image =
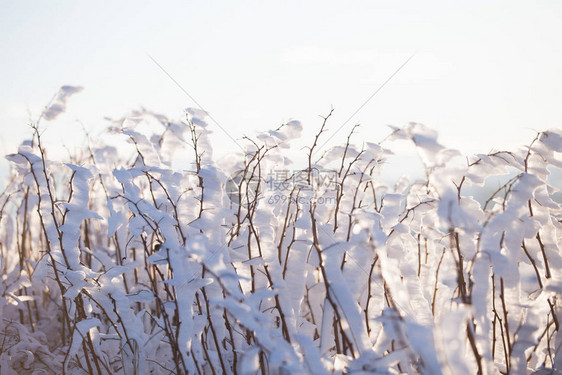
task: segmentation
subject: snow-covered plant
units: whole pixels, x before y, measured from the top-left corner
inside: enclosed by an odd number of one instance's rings
[[[316,136],[305,150],[291,150],[291,141],[300,137],[302,128],[298,120],[242,140],[243,150],[219,161],[213,157],[205,111],[188,108],[185,121],[175,121],[143,109],[111,123],[103,139],[90,139],[86,148],[63,163],[48,157],[39,123],[31,124],[35,135],[10,156],[13,171],[0,200],[0,373],[5,374],[452,374],[506,374],[555,373],[562,368],[561,300],[562,290],[562,208],[552,197],[557,190],[548,180],[551,168],[562,168],[562,131],[556,128],[538,133],[528,146],[512,151],[499,151],[465,158],[440,144],[435,132],[416,122],[393,130],[384,142],[366,141],[356,147],[353,127],[345,143],[323,152],[319,146],[331,114],[325,117]],[[405,177],[388,187],[379,176],[390,154],[389,143],[400,140],[412,142],[424,166],[425,178],[412,181]],[[80,90],[66,85],[43,114],[43,120],[51,120],[64,110],[68,96]],[[500,176],[504,183],[487,199],[479,201],[466,190],[483,189],[485,181]],[[176,153],[190,152],[191,164],[184,169],[174,168]],[[289,160],[302,152],[307,165],[299,168]],[[122,143],[117,147],[105,141],[110,136]]]

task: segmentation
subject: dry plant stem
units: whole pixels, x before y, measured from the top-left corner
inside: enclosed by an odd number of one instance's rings
[[[551,301],[549,297],[547,300],[548,304],[549,305],[552,318],[555,325],[555,330],[558,331],[560,330],[560,324],[558,319],[558,315],[557,315],[555,310],[556,300],[556,296],[553,297],[554,302]]]
[[[440,258],[436,269],[436,273],[434,287],[433,296],[431,306],[432,314],[435,318],[435,310],[437,294],[438,291],[439,273],[446,251],[446,248],[444,247]]]
[[[157,283],[155,275],[158,275],[162,281],[167,280],[156,264],[151,266],[153,273],[148,268],[148,262],[147,258],[149,254],[149,249],[150,247],[144,235],[142,238],[145,251],[145,268],[152,286],[152,290],[156,298],[159,313],[161,314],[164,325],[163,330],[168,338],[174,360],[178,374],[182,371],[188,371],[184,359],[183,352],[179,347],[177,333],[174,333],[174,325],[165,308],[164,303],[159,295]],[[168,284],[163,283],[165,291],[169,301],[173,301],[176,306],[176,312],[177,310],[177,301],[174,296],[173,292],[169,289]],[[112,298],[114,305],[114,312],[118,315],[116,308],[115,302]],[[125,327],[122,323],[125,334],[127,336]],[[130,338],[126,337],[128,342]],[[118,320],[122,322],[121,318]]]
[[[338,177],[339,175],[340,177],[344,167],[344,162],[350,147],[351,143],[351,138],[354,133],[356,128],[360,126],[357,124],[352,127],[352,128],[350,132],[347,137],[346,143],[344,147],[344,151],[342,155],[340,168],[338,172]]]
[[[201,174],[202,166],[202,160],[201,158],[202,154],[199,150],[198,141],[200,136],[197,133],[195,126],[192,121],[189,121],[189,127],[191,135],[192,146],[194,151],[196,172],[199,181],[198,186],[201,192],[199,200],[200,204],[197,218],[201,219],[204,209],[205,194],[203,178]],[[226,368],[218,338],[210,311],[210,305],[206,290],[206,287],[202,287],[201,290],[205,306],[208,324],[217,353],[222,371],[223,373],[227,373]],[[203,267],[202,277],[204,277],[206,271],[207,271],[206,267]],[[208,354],[204,343],[202,342],[203,347],[205,348],[205,352],[208,358]],[[212,372],[215,373],[215,368],[211,365]],[[182,237],[185,244],[185,237],[182,232]],[[176,212],[176,222],[177,220],[177,210]],[[226,310],[222,312],[226,315]],[[213,363],[209,360],[208,360],[209,364]],[[178,221],[178,227],[181,227]],[[234,345],[234,340],[231,344]],[[180,311],[177,308],[176,311]],[[168,197],[170,196],[166,193]]]
[[[490,196],[485,202],[483,207],[483,211],[486,212],[489,204],[493,201],[493,200],[502,190],[506,190],[506,193],[510,191],[512,186],[521,176],[522,175],[518,175],[509,180],[495,191]],[[505,200],[504,198],[504,203],[502,204],[505,204]]]
[[[30,255],[29,257],[30,252],[27,245],[27,241],[29,234],[29,220],[28,209],[30,187],[28,186],[25,191],[23,202],[23,214],[21,236],[15,236],[17,241],[19,260],[19,276],[21,277],[23,271],[26,270],[28,275],[32,275],[32,267],[29,261]],[[30,302],[26,300],[25,304],[26,306],[29,323],[32,333],[35,331],[32,309]],[[10,196],[8,196],[4,203],[0,212],[0,220],[6,204],[9,202]],[[20,323],[24,325],[24,318],[23,311],[20,309]],[[29,295],[28,287],[23,288],[25,295]],[[35,311],[38,311],[36,303],[38,303],[34,299]],[[19,227],[19,219],[16,223],[16,226]],[[21,204],[18,209],[22,209]]]
[[[299,204],[295,204],[295,212],[292,216],[292,235],[291,240],[286,249],[285,261],[283,265],[283,278],[285,281],[288,267],[289,255],[291,249],[296,241],[296,226],[295,228],[296,221],[300,214],[301,209]],[[300,190],[298,190],[295,198],[295,202],[298,202],[300,195]],[[291,201],[293,194],[295,190],[293,189],[291,193],[289,201]]]
[[[209,324],[210,329],[212,334],[212,338],[216,348],[220,363],[223,373],[227,373],[226,368],[220,346],[216,331],[211,317],[209,302],[206,292],[205,287],[201,288],[205,304],[206,312]]]
[[[543,289],[543,285],[538,267],[537,266],[536,262],[533,258],[528,251],[526,245],[525,246],[525,241],[523,238],[522,244],[522,248],[530,261],[532,265],[536,275],[538,284],[540,289]]]
[[[505,329],[505,336],[507,347],[507,351],[506,355],[508,358],[506,362],[507,370],[508,374],[511,367],[511,356],[512,348],[510,334],[508,319],[508,311],[506,305],[505,298],[504,283],[503,278],[500,278],[500,288],[501,292],[500,295],[500,299],[502,304],[502,308],[504,316],[503,321]]]
[[[363,152],[362,150],[349,164],[343,176],[341,176],[341,180],[337,186],[336,199],[336,206],[334,212],[334,227],[333,232],[335,233],[338,228],[338,216],[342,199],[344,195],[344,184],[346,179],[350,174],[351,169],[354,164],[358,161]]]
[[[38,201],[37,208],[37,212],[42,230],[44,236],[46,240],[47,250],[47,255],[49,256],[54,273],[55,279],[60,291],[62,297],[66,291],[66,289],[62,283],[62,281],[59,276],[59,271],[57,268],[57,263],[52,253],[51,244],[48,238],[48,234],[43,216],[41,212],[42,202],[42,196],[40,190],[40,184],[32,163],[26,155],[22,155],[28,162],[30,166],[30,170],[33,176],[36,185]],[[66,301],[63,297],[61,300],[62,304],[63,320],[62,334],[61,334],[64,343],[67,339],[66,332],[71,332],[70,323],[70,319],[66,305]]]
[[[475,325],[473,321],[469,320],[467,323],[466,327],[468,339],[476,361],[478,368],[478,375],[483,375],[482,357],[479,352],[477,346],[474,332],[475,328]]]
[[[175,225],[179,232],[182,240],[182,245],[186,246],[185,245],[186,239],[186,235],[184,234],[180,223],[178,211],[176,202],[174,202],[169,194],[168,190],[166,188],[159,179],[156,178],[152,176],[149,172],[145,172],[150,181],[154,181],[160,186],[162,190],[165,194],[168,201],[171,205],[173,208],[174,214],[173,216],[176,222],[176,225]]]
[[[199,183],[199,187],[201,192],[199,200],[200,204],[199,207],[198,220],[202,216],[204,209],[204,203],[205,193],[203,181],[203,178],[200,173],[202,165],[201,162],[202,153],[198,150],[198,140],[200,136],[197,134],[195,126],[192,121],[189,121],[189,125],[191,134],[192,146],[194,151],[195,159],[195,163],[196,169],[195,173],[198,177]]]
[[[503,322],[496,308],[495,281],[495,277],[492,273],[491,279],[492,277],[492,303],[494,316],[493,325],[493,332],[492,355],[495,359],[495,353],[496,331],[496,324],[499,326],[500,330],[506,367],[509,362],[508,356],[509,354],[508,345],[506,341]]]
[[[38,142],[38,148],[41,155],[42,169],[43,174],[45,179],[47,191],[49,199],[50,207],[50,214],[57,232],[59,241],[60,248],[67,268],[71,268],[64,248],[63,241],[63,234],[60,230],[58,220],[56,216],[55,201],[54,195],[51,188],[50,179],[49,175],[47,173],[45,152],[42,146],[39,132],[37,129],[36,135]],[[73,190],[71,188],[70,195],[68,201],[71,199]],[[73,172],[69,185],[71,185],[74,174]]]
[[[395,327],[394,331],[400,334],[400,344],[401,348],[408,348],[406,339],[401,331],[399,327],[399,323],[403,325],[404,323],[404,319],[401,315],[386,281],[383,276],[380,270],[380,276],[383,281],[383,288],[386,302],[389,307],[396,315],[395,323]],[[410,363],[414,365],[417,361],[413,353],[409,349]],[[394,345],[394,340],[392,340],[391,348],[393,352],[395,350]],[[400,361],[397,365],[400,371],[402,372]]]
[[[464,259],[461,252],[459,240],[459,234],[452,227],[450,230],[451,235],[454,240],[454,245],[451,245],[451,249],[455,248],[457,252],[458,260],[454,257],[457,267],[458,277],[457,281],[458,281],[459,290],[463,303],[470,304],[469,298],[467,294],[466,282],[465,280],[463,263],[464,265]]]
[[[551,273],[545,247],[543,243],[540,235],[540,231],[539,230],[536,234],[536,238],[538,242],[542,254],[545,267],[545,278],[550,279],[551,277]],[[534,215],[531,202],[529,199],[528,204],[529,212],[531,217],[535,216]]]
[[[206,362],[209,366],[213,375],[217,374],[216,373],[216,371],[214,368],[213,362],[210,357],[208,352],[207,343],[205,336],[207,336],[207,332],[208,328],[206,327],[205,326],[204,332],[200,334],[200,339],[201,343],[204,353],[206,361]]]
[[[309,149],[308,158],[307,180],[307,184],[310,186],[312,182],[311,176],[312,170],[312,158],[314,151],[318,144],[318,140],[322,133],[326,131],[325,127],[328,120],[331,116],[334,110],[333,108],[332,108],[327,116],[324,117],[320,116],[323,118],[323,122],[321,127],[319,131],[315,136],[313,144]]]
[[[348,214],[348,221],[346,241],[349,242],[351,238],[351,234],[353,219],[354,214],[357,209],[361,208],[362,201],[359,199],[359,195],[360,189],[363,184],[365,180],[363,179],[366,174],[367,170],[374,161],[373,158],[360,172],[360,178],[355,187],[352,202],[352,206],[351,210]],[[344,259],[342,262],[341,268],[342,270],[345,263],[345,253],[344,255]],[[366,189],[366,185],[364,188]]]
[[[93,374],[88,353],[88,348],[93,357],[95,366],[99,374],[101,374],[101,370],[97,354],[95,352],[92,342],[90,333],[87,331],[86,337],[86,341],[82,341],[82,345],[87,366],[91,373]],[[82,295],[80,292],[75,299],[76,312],[78,316],[78,322],[87,319],[87,315],[84,306]],[[70,269],[70,265],[68,261],[63,243],[63,239],[64,233],[58,229],[58,224],[57,226],[57,230],[59,234],[59,243],[68,268]],[[72,196],[74,191],[73,186],[73,180],[76,172],[73,172],[69,181],[70,191],[68,200],[69,204],[72,200]],[[68,208],[64,213],[61,226],[65,223],[68,211]],[[45,168],[45,161],[44,153],[41,152],[44,169]],[[52,205],[54,205],[53,198],[49,189],[49,194],[51,198]],[[38,135],[38,146],[41,151],[41,144]],[[52,212],[53,219],[55,224],[57,223],[55,217],[54,212]],[[49,180],[45,169],[44,170],[46,181]]]
[[[550,315],[547,320],[547,324],[543,331],[539,337],[536,344],[533,348],[532,352],[527,356],[527,363],[529,363],[532,358],[533,355],[537,350],[544,337],[546,337],[547,333],[550,328],[554,323],[554,321],[550,320]]]
[[[86,334],[86,341],[82,340],[82,345],[85,356],[86,362],[90,373],[94,373],[93,372],[88,353],[88,348],[93,358],[95,367],[98,374],[102,374],[100,363],[97,353],[95,352],[91,337],[89,330]],[[77,312],[79,321],[87,319],[86,313],[85,312],[83,299],[81,294],[77,294],[79,295],[75,298],[75,302],[77,307]]]
[[[367,285],[368,286],[367,297],[367,298],[364,311],[366,328],[367,330],[367,335],[370,335],[371,330],[369,322],[369,308],[370,302],[372,298],[372,279],[374,270],[378,260],[378,256],[376,253],[375,256],[370,268],[369,273]]]
[[[418,233],[417,235],[417,239],[418,257],[418,264],[417,277],[420,278],[421,272],[422,263],[421,258],[421,233]]]
[[[326,291],[326,300],[329,302],[333,309],[338,323],[338,327],[341,333],[343,341],[348,343],[351,354],[354,359],[356,356],[353,346],[351,342],[344,331],[342,325],[342,318],[339,311],[338,307],[332,297],[330,283],[326,273],[322,258],[322,251],[318,240],[318,236],[316,220],[314,210],[314,205],[311,203],[309,212],[310,214],[312,227],[313,245],[317,252],[320,264],[319,266],[321,271],[322,276]],[[337,329],[334,330],[337,332]]]
[[[279,313],[282,325],[282,329],[283,337],[290,343],[291,341],[284,313],[280,303],[278,294],[274,296],[276,306],[275,306]],[[261,247],[260,239],[258,234],[254,225],[253,219],[255,212],[255,207],[254,212],[250,215],[249,220],[249,234],[253,234],[258,248],[259,256],[263,258]],[[270,289],[275,289],[273,284],[273,280],[269,271],[267,263],[264,267],[264,270],[269,283]]]
[[[229,342],[231,346],[233,358],[232,367],[234,374],[237,374],[238,358],[237,349],[235,345],[233,330],[233,329],[229,320],[228,315],[225,308],[225,310],[223,310],[223,317],[225,322],[225,326],[229,334],[229,338],[230,338]],[[225,346],[224,344],[225,348],[226,350],[226,344]],[[226,341],[226,337],[224,340]]]
[[[550,336],[550,332],[551,331],[547,330],[547,349],[548,357],[550,360],[550,364],[553,369],[554,367],[554,360],[552,356],[552,349],[550,346],[551,339]]]
[[[282,228],[277,248],[278,258],[279,265],[283,265],[282,257],[283,241],[284,241],[290,220],[290,215],[292,198],[296,188],[296,185],[291,191],[289,197],[287,201],[287,205]],[[285,264],[286,264],[288,257],[289,252],[287,248],[285,259]]]
[[[193,348],[191,348],[190,352],[193,359],[194,363],[195,364],[198,375],[202,375],[202,372],[200,367],[199,362],[196,357],[194,351],[193,353]],[[170,372],[171,374],[171,371]]]

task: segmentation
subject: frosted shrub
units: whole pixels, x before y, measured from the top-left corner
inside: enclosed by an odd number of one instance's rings
[[[0,201],[0,316],[0,370],[2,374],[259,374],[508,374],[553,373],[562,367],[560,323],[562,301],[561,206],[552,199],[556,189],[548,184],[549,168],[562,167],[562,131],[542,131],[523,149],[472,156],[465,160],[438,142],[436,133],[417,123],[394,129],[384,143],[353,144],[353,130],[344,144],[322,152],[318,148],[329,114],[307,151],[290,150],[291,141],[300,137],[301,125],[296,120],[243,141],[244,149],[219,166],[213,157],[204,111],[188,109],[184,122],[141,110],[111,124],[107,132],[128,139],[129,149],[92,142],[88,149],[62,163],[50,159],[43,145],[39,125],[34,123],[35,136],[11,156],[12,174]],[[389,154],[388,141],[406,139],[419,151],[426,178],[414,181],[403,178],[390,188],[377,178]],[[483,203],[466,193],[466,187],[482,187],[487,178],[506,175],[505,183]],[[66,99],[79,89],[66,86],[43,116],[49,121],[64,110]],[[188,149],[193,155],[189,170],[172,170],[175,152]],[[308,165],[298,171],[287,157],[305,151]],[[141,131],[141,123],[157,120],[160,130],[151,135]]]

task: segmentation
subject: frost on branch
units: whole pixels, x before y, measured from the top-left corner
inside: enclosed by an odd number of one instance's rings
[[[83,87],[69,86],[62,86],[52,101],[45,109],[42,113],[42,116],[45,120],[50,121],[55,119],[62,113],[66,111],[66,105],[69,98],[71,96],[78,92],[82,91]]]
[[[120,146],[91,139],[88,148],[64,163],[49,159],[36,123],[34,138],[6,157],[13,163],[9,185],[0,197],[0,264],[3,276],[0,286],[0,366],[2,373],[201,374],[418,374],[529,374],[539,371],[559,371],[562,365],[561,304],[562,283],[561,206],[552,198],[557,189],[548,182],[552,169],[561,167],[562,133],[556,129],[541,132],[524,148],[463,157],[439,143],[436,132],[416,123],[394,129],[385,143],[369,140],[358,146],[354,128],[344,144],[316,153],[328,116],[308,149],[293,150],[290,141],[299,138],[303,127],[297,120],[244,139],[243,150],[218,163],[213,157],[206,112],[189,108],[182,122],[142,109],[111,123],[103,140],[113,138]],[[378,178],[395,141],[408,142],[419,152],[426,176],[413,182],[404,177],[389,187]],[[75,89],[65,87],[42,117],[53,120]],[[502,183],[482,199],[487,181],[500,176]],[[190,164],[174,168],[174,154],[189,155]],[[304,168],[291,164],[300,154],[308,161]],[[477,198],[466,191],[481,191]]]

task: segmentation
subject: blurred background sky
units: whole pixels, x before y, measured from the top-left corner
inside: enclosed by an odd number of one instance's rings
[[[81,124],[95,135],[106,126],[103,116],[119,117],[140,106],[182,120],[184,108],[196,105],[149,59],[149,53],[235,138],[273,128],[290,119],[299,119],[303,124],[308,144],[332,105],[335,109],[326,139],[413,53],[413,58],[331,141],[341,143],[355,122],[362,124],[357,140],[379,141],[390,132],[386,125],[402,126],[410,121],[421,122],[439,131],[442,143],[468,154],[515,147],[529,142],[537,131],[562,125],[562,2],[552,1],[356,1],[350,2],[318,1],[256,1],[78,2],[70,1],[40,2],[0,1],[0,154],[15,152],[19,143],[30,136],[29,120],[37,117],[61,85],[83,86],[85,90],[70,99],[67,112],[54,122],[43,124],[47,142],[71,145],[81,137]],[[211,122],[212,138],[219,156],[237,146]],[[408,172],[409,166],[397,160],[391,171]],[[0,161],[0,173],[5,174],[8,163]],[[406,154],[412,150],[403,145]]]

